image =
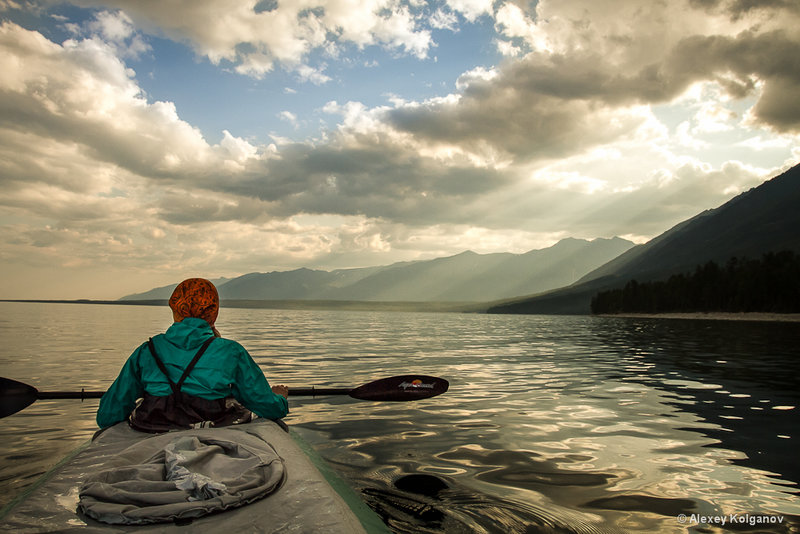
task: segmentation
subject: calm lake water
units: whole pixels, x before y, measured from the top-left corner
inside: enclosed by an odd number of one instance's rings
[[[800,455],[800,328],[797,324],[583,317],[222,309],[218,326],[223,335],[237,340],[247,348],[273,384],[348,386],[396,374],[421,373],[448,378],[451,390],[443,396],[413,403],[368,403],[345,398],[292,399],[288,423],[294,426],[397,532],[727,532],[800,532]],[[172,321],[167,307],[22,303],[0,303],[0,374],[47,390],[106,389],[131,351],[151,335],[164,331]],[[39,401],[19,414],[0,420],[0,501],[2,505],[95,431],[96,401]],[[726,526],[701,523],[725,516]],[[731,519],[754,524],[731,524]]]

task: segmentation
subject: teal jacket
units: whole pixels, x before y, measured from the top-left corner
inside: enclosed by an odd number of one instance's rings
[[[289,414],[287,398],[273,393],[262,371],[243,347],[237,342],[223,338],[219,338],[212,342],[183,384],[182,391],[191,395],[211,400],[232,396],[247,408],[259,416],[268,419],[279,419]],[[166,396],[172,392],[167,380],[159,369],[145,342],[128,358],[116,380],[101,399],[96,418],[99,428],[105,428],[125,420],[135,408],[136,400],[142,397],[145,391],[153,396]],[[173,382],[178,382],[185,368],[207,338],[214,335],[207,321],[196,318],[186,318],[182,321],[174,323],[165,333],[153,337],[156,352],[163,362]]]

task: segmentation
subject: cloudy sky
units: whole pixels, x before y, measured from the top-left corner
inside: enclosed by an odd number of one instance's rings
[[[216,277],[306,267],[327,269],[376,265],[455,254],[468,249],[481,253],[545,248],[564,238],[626,237],[639,243],[780,173],[800,160],[800,8],[797,0],[436,0],[74,0],[0,0],[0,298],[113,298],[194,276]]]

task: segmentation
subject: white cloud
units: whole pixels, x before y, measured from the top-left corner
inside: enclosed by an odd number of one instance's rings
[[[225,168],[232,161],[240,164],[255,156],[258,148],[226,132],[218,148],[208,144],[198,129],[180,119],[174,104],[170,102],[148,102],[132,77],[133,73],[116,57],[112,48],[95,39],[71,40],[60,46],[46,40],[40,34],[28,31],[11,23],[5,23],[0,28],[0,46],[4,52],[0,64],[4,71],[0,80],[4,103],[1,107],[4,116],[25,118],[16,125],[16,135],[36,135],[61,141],[78,147],[77,151],[91,157],[111,160],[117,165],[139,174],[178,180],[199,173],[203,175]]]
[[[456,14],[451,11],[446,11],[440,8],[432,14],[428,20],[429,23],[432,28],[441,29],[445,29],[453,31],[457,31],[458,18],[457,18]]]
[[[131,19],[122,11],[113,12],[105,11],[100,11],[95,13],[93,18],[82,23],[71,22],[68,17],[61,15],[49,15],[55,20],[59,21],[58,26],[64,30],[76,40],[95,38],[99,41],[103,41],[105,45],[114,49],[116,54],[122,58],[137,59],[152,50],[145,37],[137,31]],[[44,7],[30,2],[24,7],[30,11],[35,11]],[[14,10],[22,10],[22,7],[18,6]]]
[[[230,165],[234,164],[237,169],[243,168],[247,161],[258,158],[258,148],[243,139],[235,137],[226,130],[223,133],[223,139],[220,141],[218,153],[228,169],[232,169]]]
[[[491,14],[493,10],[493,0],[447,0],[447,5],[454,11],[458,12],[469,21],[473,21],[483,15]]]
[[[312,51],[333,46],[381,46],[423,58],[432,44],[430,33],[418,27],[418,22],[408,9],[397,0],[281,0],[274,9],[257,12],[253,10],[253,3],[236,0],[182,0],[171,2],[152,0],[106,0],[102,4],[121,10],[144,31],[165,35],[172,40],[188,43],[199,56],[207,57],[214,64],[230,62],[238,73],[259,78],[274,70],[276,63],[288,69],[311,68],[304,63]],[[325,76],[316,71],[316,76],[305,78],[317,84]],[[94,4],[91,0],[77,3]]]
[[[533,51],[551,52],[553,48],[545,31],[533,21],[528,16],[519,6],[511,3],[505,3],[499,8],[495,14],[495,21],[498,29],[498,33],[509,39],[522,39]]]
[[[301,82],[310,82],[316,85],[323,85],[331,80],[331,78],[325,74],[322,70],[305,65],[300,65],[297,69],[298,76]]]
[[[498,71],[495,69],[488,69],[481,66],[462,74],[456,82],[456,88],[461,91],[465,90],[472,84],[479,82],[489,82],[498,76]]]
[[[514,45],[511,42],[503,40],[496,40],[495,43],[499,52],[502,56],[509,57],[515,57],[521,55],[523,52],[522,48]]]
[[[285,110],[279,113],[279,115],[280,119],[290,123],[293,124],[297,124],[297,118],[296,114],[292,113],[291,111]]]
[[[132,45],[144,31],[189,43],[199,55],[258,78],[281,64],[303,81],[329,83],[325,64],[309,64],[314,52],[332,62],[354,48],[378,46],[423,59],[434,44],[417,3],[337,1],[327,3],[282,1],[275,10],[256,13],[243,2],[135,2],[118,0],[103,3],[123,11],[103,11],[74,38],[58,45],[9,21],[0,25],[0,238],[0,260],[42,273],[56,265],[82,281],[94,267],[117,273],[125,268],[138,281],[154,270],[169,281],[185,270],[233,275],[248,271],[309,266],[348,267],[456,253],[468,248],[481,252],[541,248],[562,237],[651,236],[762,181],[798,158],[797,73],[787,68],[798,49],[792,10],[768,18],[769,6],[732,16],[731,9],[744,3],[668,2],[636,10],[634,2],[540,1],[533,10],[506,3],[452,1],[430,27],[457,29],[454,23],[493,15],[509,56],[500,65],[470,68],[456,80],[456,92],[416,101],[406,93],[376,107],[355,101],[328,102],[320,111],[338,122],[306,144],[273,135],[274,144],[233,135],[234,125],[213,145],[168,102],[149,101],[123,59],[147,50]],[[283,109],[275,120],[300,123],[294,109]]]
[[[709,133],[723,132],[732,130],[736,127],[733,123],[737,118],[737,114],[720,103],[711,101],[703,104],[695,117],[697,123],[696,130],[700,132]]]

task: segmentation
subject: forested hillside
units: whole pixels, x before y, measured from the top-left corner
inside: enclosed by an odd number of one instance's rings
[[[698,312],[753,312],[800,313],[800,255],[788,250],[777,253],[768,253],[755,260],[732,258],[723,266],[711,261],[699,266],[691,273],[674,275],[663,281],[639,282],[631,280],[621,289],[600,292],[592,299],[591,310],[596,314],[633,313]]]

